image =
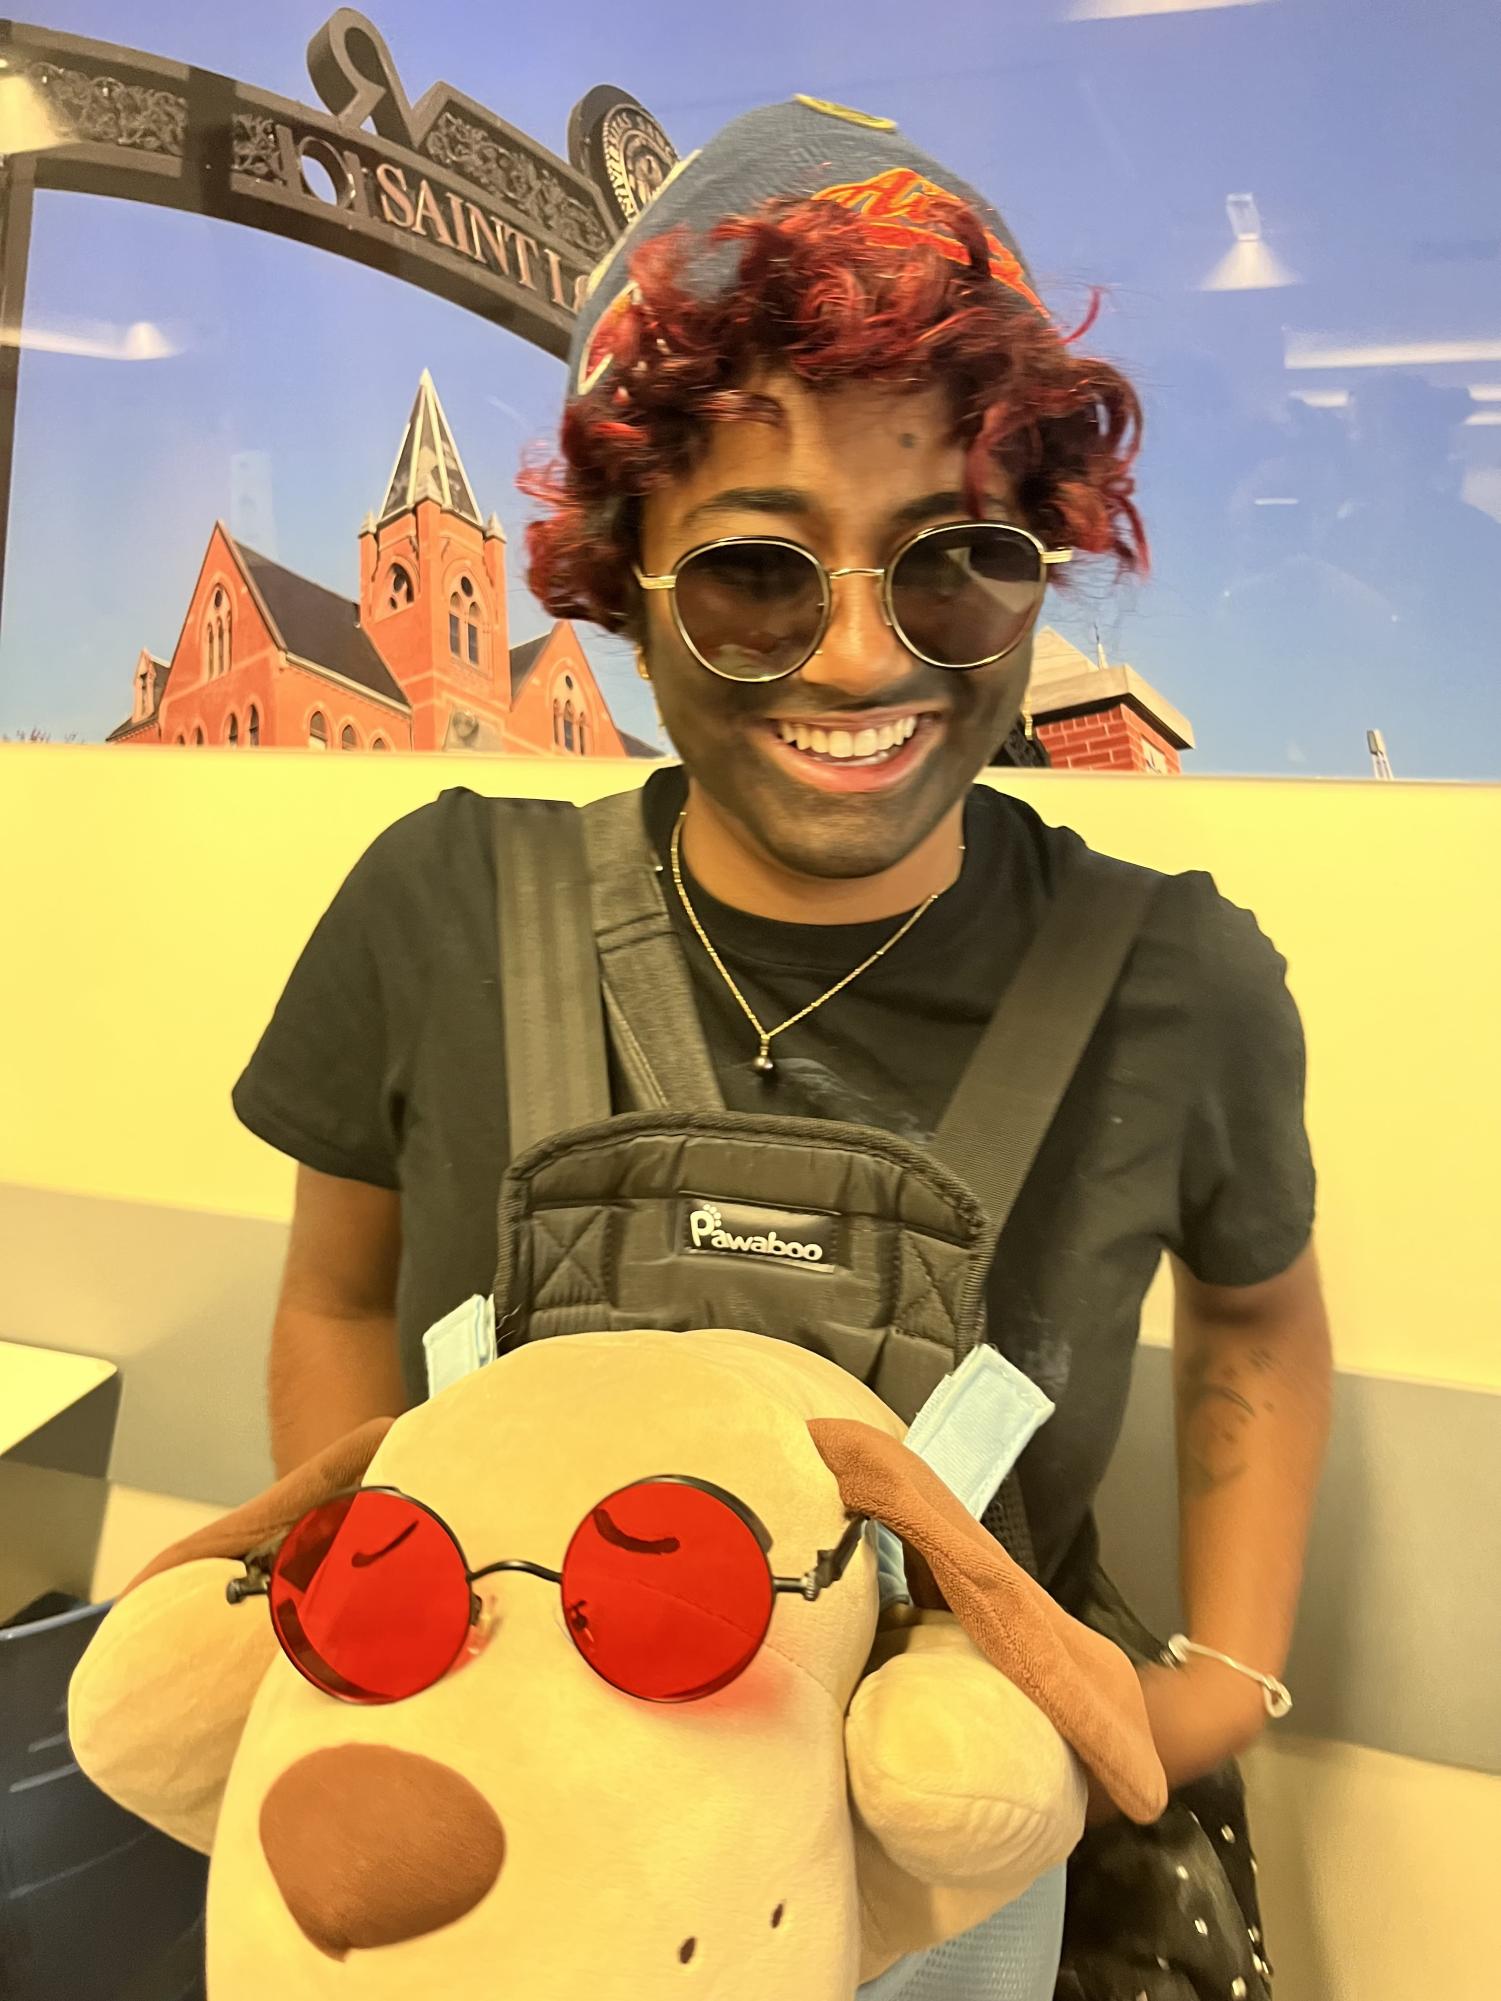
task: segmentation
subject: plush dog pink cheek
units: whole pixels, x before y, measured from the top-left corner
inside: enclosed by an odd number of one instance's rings
[[[455,1921],[477,1905],[499,1877],[505,1854],[505,1833],[493,1808],[469,1782],[451,1768],[421,1756],[375,1745],[345,1745],[311,1752],[279,1776],[261,1805],[260,1840],[274,1879],[291,1916],[312,1944],[331,1957],[419,1937]]]

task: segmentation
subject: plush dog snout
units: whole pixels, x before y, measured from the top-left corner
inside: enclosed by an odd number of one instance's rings
[[[458,1919],[479,1903],[498,1878],[505,1852],[504,1830],[493,1808],[467,1780],[447,1766],[416,1754],[371,1744],[352,1744],[311,1752],[281,1774],[262,1803],[260,1841],[279,1892],[300,1929],[317,1948],[338,1960],[352,1950],[387,1945],[424,1935]]]

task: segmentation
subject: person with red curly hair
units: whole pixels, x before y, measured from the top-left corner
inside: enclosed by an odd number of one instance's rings
[[[641,811],[726,1105],[851,1122],[929,1141],[984,1027],[1084,844],[1021,800],[976,782],[1018,723],[1044,594],[1092,559],[1130,574],[1148,560],[1132,484],[1142,413],[1128,380],[1056,327],[996,210],[884,122],[806,100],[742,117],[678,169],[599,272],[579,316],[557,457],[531,469],[530,584],[546,609],[629,638],[681,763],[648,779]],[[1189,1649],[1140,1671],[1164,1764],[1175,1786],[1205,1781],[1258,1734],[1287,1652],[1326,1423],[1330,1346],[1311,1243],[1314,1179],[1303,1122],[1304,1041],[1279,957],[1250,917],[1192,872],[1161,879],[1116,989],[1001,1237],[987,1293],[988,1336],[1048,1394],[1056,1412],[1021,1459],[1021,1486],[1043,1584],[1073,1610],[1101,1598],[1091,1506],[1120,1431],[1144,1296],[1165,1252],[1174,1265],[1182,1590]],[[235,1098],[244,1122],[301,1163],[290,1254],[272,1342],[272,1433],[283,1470],[360,1421],[421,1395],[421,1334],[494,1276],[497,1188],[508,1158],[494,974],[496,865],[484,799],[455,790],[386,833],[356,868],[305,953]],[[1254,1924],[1227,1959],[1238,1993],[1263,1976]]]

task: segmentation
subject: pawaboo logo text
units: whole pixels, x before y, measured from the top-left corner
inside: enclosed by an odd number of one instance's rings
[[[687,1196],[684,1208],[684,1248],[693,1252],[772,1259],[813,1266],[825,1262],[834,1248],[835,1217],[763,1208]]]

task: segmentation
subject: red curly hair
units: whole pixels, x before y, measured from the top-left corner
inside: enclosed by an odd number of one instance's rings
[[[778,422],[778,405],[743,386],[762,368],[785,371],[814,390],[860,381],[912,392],[940,382],[950,393],[958,440],[966,447],[968,502],[977,514],[989,461],[1001,466],[1013,482],[1024,520],[1045,543],[1113,557],[1124,572],[1145,570],[1148,545],[1132,492],[1142,412],[1134,389],[1112,365],[1077,354],[1043,314],[992,277],[984,226],[970,208],[956,202],[949,220],[967,263],[915,241],[900,259],[867,232],[858,215],[818,201],[777,202],[716,225],[708,244],[739,247],[738,267],[727,287],[701,297],[688,282],[700,245],[679,230],[644,243],[629,261],[633,289],[614,313],[609,334],[610,365],[596,387],[568,403],[556,459],[527,468],[519,484],[545,511],[527,530],[529,586],[551,615],[584,618],[612,631],[634,631],[639,594],[632,575],[639,500],[690,470],[713,424],[747,418]]]

